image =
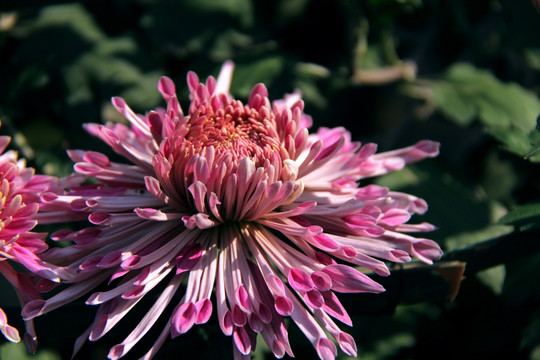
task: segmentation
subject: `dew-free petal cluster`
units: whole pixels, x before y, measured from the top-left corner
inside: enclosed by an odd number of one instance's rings
[[[14,288],[22,305],[41,297],[35,286],[29,274],[34,274],[41,278],[60,281],[56,267],[44,263],[40,258],[40,254],[44,252],[48,247],[44,240],[46,233],[32,232],[37,223],[38,211],[40,207],[40,194],[45,192],[58,191],[64,186],[63,182],[52,177],[41,175],[35,175],[33,169],[26,167],[25,159],[18,159],[17,153],[13,151],[5,151],[10,141],[10,136],[0,136],[0,272]],[[18,330],[9,324],[5,313],[0,307],[0,330],[7,339],[13,342],[19,342],[20,338]],[[26,322],[25,343],[30,351],[34,351],[36,346],[36,336],[32,320]],[[20,266],[12,267],[14,263],[19,263],[27,272],[21,272]],[[71,182],[66,180],[66,184]]]
[[[409,224],[411,216],[428,211],[425,200],[375,185],[360,186],[362,179],[401,169],[409,163],[438,155],[439,145],[426,139],[412,146],[390,152],[376,153],[377,145],[354,142],[345,128],[322,129],[310,134],[311,121],[297,92],[271,103],[265,85],[256,84],[245,105],[228,93],[234,64],[226,61],[217,79],[210,76],[204,84],[192,71],[186,76],[191,100],[186,111],[181,108],[173,81],[163,76],[157,87],[168,105],[139,116],[120,98],[113,98],[113,104],[130,124],[86,124],[86,130],[109,145],[125,161],[117,163],[101,152],[69,150],[76,173],[94,179],[85,187],[74,182],[64,193],[52,192],[42,194],[42,216],[48,222],[88,219],[90,225],[78,231],[62,230],[52,234],[52,240],[70,241],[72,246],[51,248],[43,256],[67,286],[51,298],[29,302],[22,313],[29,320],[85,295],[87,305],[98,306],[95,320],[75,343],[76,352],[87,339],[94,342],[109,332],[147,293],[155,294],[155,302],[121,343],[110,348],[109,359],[123,358],[154,325],[159,317],[168,317],[165,328],[143,358],[153,358],[168,337],[175,338],[215,316],[223,333],[232,337],[235,357],[247,357],[254,349],[259,334],[276,357],[295,356],[289,342],[285,318],[290,318],[313,345],[321,359],[334,359],[339,348],[348,355],[357,356],[355,340],[338,326],[337,321],[352,326],[349,315],[338,299],[337,293],[379,293],[385,289],[365,274],[369,270],[380,275],[389,275],[387,261],[403,263],[415,258],[430,263],[442,254],[435,242],[408,234],[433,230],[432,224]]]

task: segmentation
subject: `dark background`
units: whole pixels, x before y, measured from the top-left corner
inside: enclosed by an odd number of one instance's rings
[[[427,214],[414,220],[431,222],[440,228],[427,236],[439,242],[448,254],[433,269],[422,266],[396,267],[392,276],[380,280],[388,290],[384,295],[340,296],[355,324],[350,331],[358,342],[360,359],[540,359],[540,235],[536,226],[540,219],[538,150],[540,139],[535,123],[540,111],[540,14],[530,0],[282,0],[278,1],[248,0],[147,0],[69,1],[5,0],[0,3],[0,131],[13,137],[12,146],[39,172],[65,176],[73,169],[65,153],[65,149],[91,149],[111,154],[108,148],[82,131],[83,122],[124,121],[110,103],[111,96],[122,96],[134,110],[142,113],[164,104],[156,87],[159,77],[166,74],[175,81],[183,108],[188,108],[186,72],[193,69],[202,78],[218,74],[222,62],[230,58],[237,64],[231,93],[245,101],[254,84],[264,81],[273,100],[297,88],[302,91],[307,113],[313,116],[315,128],[345,126],[355,140],[378,143],[381,151],[409,145],[426,138],[441,142],[440,156],[377,179],[367,180],[422,197],[431,205]],[[36,320],[40,344],[36,359],[70,359],[73,341],[91,323],[95,310],[80,301]],[[156,358],[232,358],[232,340],[221,334],[214,316],[209,323],[167,343]],[[102,340],[84,347],[77,359],[104,359],[110,347],[122,341],[153,301],[149,297],[136,307],[140,312],[124,320]],[[291,343],[297,359],[316,358],[315,351],[295,326],[290,326]],[[0,298],[12,324],[23,329],[14,295],[5,290]],[[25,359],[23,345],[0,343],[0,359]],[[147,335],[125,358],[143,355],[160,331],[158,322],[155,332]],[[273,358],[262,343],[254,354],[256,360]],[[454,301],[455,286],[463,281]]]

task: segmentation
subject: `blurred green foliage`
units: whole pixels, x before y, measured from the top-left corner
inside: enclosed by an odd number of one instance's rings
[[[0,359],[6,359],[29,360],[61,360],[61,358],[58,354],[51,350],[43,350],[38,352],[34,355],[28,354],[26,350],[22,344],[7,343],[0,346]]]
[[[156,88],[158,76],[167,75],[175,80],[182,105],[187,106],[186,72],[193,69],[202,77],[217,73],[224,60],[231,59],[237,64],[231,92],[244,100],[255,83],[265,82],[273,99],[300,88],[315,126],[347,126],[355,140],[378,142],[380,150],[387,150],[428,138],[442,142],[441,155],[375,181],[425,198],[431,206],[427,214],[416,220],[433,222],[440,229],[427,235],[439,242],[448,253],[434,270],[428,267],[395,267],[392,277],[380,280],[388,290],[383,296],[344,296],[343,301],[353,317],[354,327],[350,330],[359,344],[359,356],[364,359],[540,359],[540,286],[536,276],[540,271],[539,221],[540,217],[540,189],[539,185],[540,135],[536,125],[540,109],[540,14],[528,0],[223,0],[120,0],[66,1],[10,0],[0,2],[0,116],[3,134],[13,135],[13,146],[41,173],[68,174],[72,169],[64,150],[74,148],[109,151],[106,146],[83,133],[83,122],[124,121],[110,105],[110,96],[122,96],[139,113],[164,104]],[[70,359],[73,341],[91,323],[93,309],[78,303],[36,321],[41,350],[34,359]],[[221,335],[214,318],[209,326],[200,327],[166,344],[158,358],[168,358],[181,352],[187,358],[231,358],[231,340]],[[77,359],[105,359],[109,347],[121,341],[137,318],[137,313],[103,339],[85,347]],[[291,325],[291,340],[297,359],[316,357],[310,343]],[[22,345],[4,344],[0,346],[0,359],[23,359]],[[457,297],[451,302],[446,296],[461,278],[456,261],[465,263],[465,274]],[[16,306],[6,309],[11,323],[22,329]],[[151,332],[134,352],[141,354],[157,335]],[[271,358],[267,348],[260,345],[254,356],[256,360]]]

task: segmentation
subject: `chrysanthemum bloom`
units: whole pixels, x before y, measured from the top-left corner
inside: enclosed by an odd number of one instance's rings
[[[54,268],[43,264],[38,255],[47,249],[47,245],[43,240],[47,234],[30,231],[36,226],[41,193],[52,190],[61,184],[52,177],[40,175],[34,175],[34,169],[26,167],[24,160],[17,160],[17,154],[13,151],[3,152],[11,139],[7,136],[0,136],[0,272],[14,287],[22,306],[30,301],[41,297],[34,287],[34,283],[26,273],[22,273],[22,268],[15,270],[10,263],[19,263],[32,272],[50,280],[59,280]],[[6,315],[0,307],[0,330],[8,340],[15,342],[21,341],[17,329],[8,324]],[[32,321],[26,321],[27,332],[25,336],[25,343],[32,352],[35,348],[36,338]]]
[[[38,300],[28,304],[22,313],[29,319],[48,312],[92,291],[100,284],[107,283],[109,289],[90,294],[86,304],[99,306],[95,320],[76,343],[75,352],[87,339],[94,341],[106,334],[147,294],[161,283],[159,297],[124,341],[110,349],[109,358],[120,359],[143,337],[164,312],[171,318],[145,357],[151,359],[169,336],[176,337],[194,326],[208,321],[215,307],[222,332],[233,337],[235,357],[248,356],[255,346],[256,335],[260,334],[276,357],[292,355],[284,319],[290,317],[311,342],[322,359],[333,359],[337,353],[336,342],[348,355],[357,355],[354,339],[338,327],[333,318],[351,326],[352,321],[334,293],[378,293],[385,289],[354,266],[360,266],[381,275],[390,274],[384,261],[409,262],[412,256],[429,263],[441,256],[440,246],[430,240],[412,237],[403,233],[433,230],[430,224],[406,224],[412,214],[427,211],[426,202],[416,197],[377,186],[358,187],[358,180],[403,168],[405,164],[438,155],[438,143],[423,140],[412,147],[376,155],[376,145],[351,142],[349,133],[342,128],[322,129],[310,135],[311,118],[303,114],[303,104],[297,93],[271,104],[264,84],[253,87],[246,106],[228,93],[233,64],[226,62],[217,80],[210,76],[204,85],[193,72],[187,76],[191,102],[187,114],[180,107],[173,82],[167,78],[161,78],[158,87],[168,107],[137,116],[121,98],[113,98],[113,104],[131,123],[130,128],[121,124],[85,125],[89,133],[100,138],[132,164],[115,163],[103,154],[89,151],[69,151],[77,172],[94,178],[99,184],[71,189],[66,195],[46,194],[41,198],[54,211],[65,212],[61,220],[86,216],[94,226],[76,232],[62,231],[52,235],[52,239],[74,241],[74,245],[50,250],[43,258],[51,263],[65,266],[65,281],[73,285],[47,300]],[[164,311],[172,301],[175,310]]]

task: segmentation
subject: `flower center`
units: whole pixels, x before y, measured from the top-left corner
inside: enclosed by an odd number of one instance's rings
[[[274,116],[271,112],[265,111],[261,114],[255,109],[243,105],[238,101],[234,100],[225,107],[215,110],[210,106],[201,106],[196,112],[192,113],[189,122],[190,128],[185,138],[190,142],[193,147],[194,153],[199,153],[204,147],[213,146],[217,154],[230,153],[235,161],[245,157],[251,158],[257,166],[261,166],[265,159],[269,159],[272,153],[276,151],[283,153],[275,128]]]

